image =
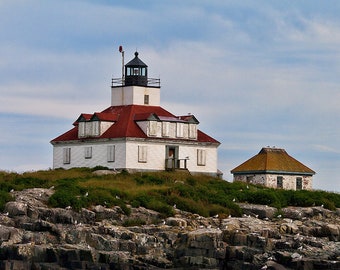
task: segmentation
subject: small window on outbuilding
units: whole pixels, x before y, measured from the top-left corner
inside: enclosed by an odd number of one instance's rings
[[[302,190],[302,178],[301,177],[297,177],[296,180],[296,190]]]
[[[246,179],[247,183],[253,183],[254,179],[254,176],[247,176]]]
[[[283,177],[281,176],[277,176],[277,188],[283,188]]]

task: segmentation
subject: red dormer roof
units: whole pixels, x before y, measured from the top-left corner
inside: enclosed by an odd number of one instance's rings
[[[96,114],[95,112],[91,118],[91,120],[97,120],[111,122],[116,122],[118,119],[118,114],[112,113],[96,112]]]
[[[134,138],[147,138],[147,136],[138,125],[135,121],[140,120],[145,120],[151,115],[155,115],[161,119],[172,119],[179,118],[159,106],[128,105],[126,106],[111,106],[100,113],[90,114],[82,114],[77,120],[74,128],[59,136],[50,142],[53,143],[68,141],[74,141],[79,140],[78,135],[78,122],[82,116],[85,121],[91,119],[94,115],[103,121],[113,121],[115,122],[109,129],[96,139],[123,138],[127,137]],[[197,139],[198,142],[214,143],[219,144],[217,140],[198,130]],[[93,139],[92,137],[87,139]]]

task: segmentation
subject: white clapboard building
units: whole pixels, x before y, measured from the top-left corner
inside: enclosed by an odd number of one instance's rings
[[[73,124],[73,128],[52,140],[53,150],[53,168],[89,167],[102,166],[118,170],[126,169],[130,171],[154,171],[184,169],[194,173],[204,173],[214,175],[218,175],[217,162],[217,149],[220,143],[216,140],[198,129],[199,122],[194,115],[177,116],[160,107],[160,80],[148,78],[147,65],[140,60],[136,51],[134,59],[123,66],[124,70],[122,78],[112,80],[111,93],[111,106],[102,111],[90,114],[82,113]]]

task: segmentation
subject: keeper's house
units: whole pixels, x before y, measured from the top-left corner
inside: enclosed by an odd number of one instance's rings
[[[194,115],[177,116],[169,112],[160,106],[160,80],[148,78],[147,65],[140,60],[136,51],[134,58],[124,66],[124,72],[122,78],[112,80],[111,93],[111,106],[100,112],[90,113],[82,113],[73,124],[73,128],[52,140],[53,150],[53,168],[89,167],[102,166],[117,170],[126,169],[130,171],[153,171],[183,169],[195,173],[202,173],[214,175],[218,175],[217,164],[217,149],[220,143],[216,140],[198,129],[199,122]]]
[[[280,188],[285,189],[300,190],[304,189],[308,190],[312,190],[312,178],[315,172],[289,155],[287,153],[284,149],[274,148],[266,147],[268,148],[262,148],[259,153],[235,168],[231,172],[233,175],[234,181],[240,181],[255,184],[260,184],[272,188]]]

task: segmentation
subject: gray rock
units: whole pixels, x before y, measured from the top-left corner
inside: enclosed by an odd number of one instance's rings
[[[253,217],[264,219],[266,218],[271,219],[272,219],[277,211],[277,208],[267,206],[263,205],[257,205],[242,203],[237,204],[239,205],[242,210],[244,214],[249,215]]]
[[[338,269],[340,265],[340,249],[339,232],[340,216],[336,213],[320,207],[305,208],[289,207],[282,209],[282,219],[274,218],[277,210],[270,207],[245,204],[241,207],[245,213],[244,217],[216,218],[207,218],[176,209],[175,216],[162,220],[159,213],[145,208],[131,208],[131,215],[127,216],[119,206],[112,207],[96,206],[76,212],[71,209],[49,208],[46,204],[48,197],[54,193],[52,189],[34,189],[14,192],[16,201],[7,203],[4,214],[0,214],[0,269],[150,269],[260,269],[265,266],[271,269]],[[144,225],[126,227],[122,226],[126,220],[142,220]]]
[[[6,203],[4,211],[9,217],[13,217],[18,216],[27,215],[27,204],[22,202],[11,201],[7,203]]]

